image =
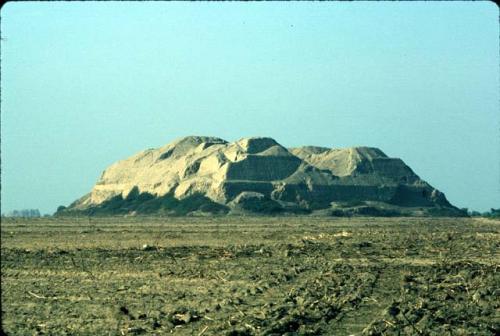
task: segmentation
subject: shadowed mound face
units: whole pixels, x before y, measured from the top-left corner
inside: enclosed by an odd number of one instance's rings
[[[119,196],[124,200],[132,191],[158,198],[168,195],[180,200],[193,195],[201,195],[212,202],[227,206],[236,211],[246,202],[259,203],[272,204],[273,209],[277,206],[287,209],[305,209],[310,210],[330,208],[334,202],[380,202],[388,205],[406,207],[452,207],[441,193],[422,180],[400,159],[390,158],[377,148],[361,147],[338,149],[309,146],[287,149],[271,138],[261,137],[245,138],[232,143],[216,137],[191,136],[178,139],[160,148],[146,150],[124,160],[117,162],[106,169],[90,193],[71,205],[70,209],[81,210],[99,206]]]

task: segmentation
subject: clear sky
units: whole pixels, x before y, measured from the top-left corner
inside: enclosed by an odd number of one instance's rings
[[[1,212],[25,208],[39,208],[42,213],[53,213],[59,205],[67,205],[89,191],[107,165],[147,148],[158,147],[185,135],[213,135],[232,141],[248,136],[270,136],[285,146],[312,145],[339,147],[362,145],[378,147],[390,156],[402,158],[420,177],[444,192],[454,205],[483,211],[500,205],[500,155],[499,36],[498,9],[493,2],[228,2],[224,3],[170,2],[31,2],[9,3],[1,8]]]

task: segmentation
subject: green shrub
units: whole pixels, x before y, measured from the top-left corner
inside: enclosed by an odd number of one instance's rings
[[[336,209],[331,211],[330,215],[336,217],[342,217],[351,216],[346,212],[344,211],[339,209]]]
[[[283,211],[283,209],[279,203],[267,197],[261,198],[251,198],[244,201],[241,205],[243,209],[249,211],[257,213],[268,214],[275,214],[279,213]]]
[[[307,209],[312,210],[316,210],[325,209],[330,207],[330,202],[328,201],[317,200],[313,200],[307,203],[309,208]]]
[[[340,202],[341,206],[344,207],[353,207],[362,206],[366,204],[364,201],[355,200],[351,200],[353,201]]]
[[[228,212],[229,210],[230,209],[226,206],[212,201],[213,202],[203,204],[199,209],[200,211],[208,213],[217,214],[219,213],[224,214]]]

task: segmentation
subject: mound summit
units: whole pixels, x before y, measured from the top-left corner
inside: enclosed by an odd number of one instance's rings
[[[67,207],[60,207],[55,215],[77,214],[94,215],[121,214],[141,214],[238,213],[311,213],[344,216],[361,215],[464,215],[461,211],[449,203],[444,194],[421,179],[400,159],[387,157],[380,149],[368,147],[358,147],[338,149],[310,146],[287,149],[271,138],[263,137],[244,138],[231,143],[216,137],[188,136],[156,149],[148,149],[108,167],[90,192]]]

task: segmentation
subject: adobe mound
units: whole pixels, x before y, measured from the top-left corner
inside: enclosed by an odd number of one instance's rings
[[[59,210],[56,214],[121,214],[134,213],[187,214],[191,212],[220,213],[233,213],[246,212],[270,214],[283,213],[308,213],[312,212],[337,215],[391,215],[395,214],[414,215],[464,215],[461,211],[451,205],[443,194],[418,177],[402,160],[388,157],[378,148],[362,147],[335,149],[310,146],[288,149],[282,146],[273,139],[264,137],[245,138],[232,143],[216,137],[191,136],[179,139],[158,149],[145,150],[129,158],[115,163],[105,170],[91,192],[64,209]],[[347,203],[359,206],[338,206]]]

